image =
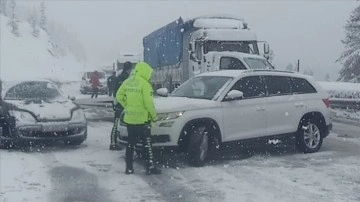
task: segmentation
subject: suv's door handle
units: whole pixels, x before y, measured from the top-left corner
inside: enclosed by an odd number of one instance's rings
[[[265,107],[257,107],[256,110],[259,111],[265,111]]]
[[[303,103],[295,103],[295,107],[296,107],[300,108],[305,106],[305,104]]]

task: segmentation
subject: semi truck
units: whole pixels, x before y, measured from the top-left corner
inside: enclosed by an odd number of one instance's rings
[[[155,89],[166,87],[171,91],[183,82],[197,74],[207,71],[214,71],[224,69],[248,69],[273,68],[266,58],[269,58],[269,45],[265,42],[258,41],[255,33],[250,30],[246,22],[241,18],[225,16],[203,16],[187,20],[180,18],[154,31],[143,38],[143,51],[144,61],[151,65],[154,71],[152,81]],[[264,44],[263,54],[260,53],[259,48],[260,43]]]

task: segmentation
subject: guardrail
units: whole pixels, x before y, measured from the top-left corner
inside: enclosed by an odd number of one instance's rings
[[[360,110],[360,99],[356,99],[340,98],[330,98],[330,106],[331,108],[348,109]]]

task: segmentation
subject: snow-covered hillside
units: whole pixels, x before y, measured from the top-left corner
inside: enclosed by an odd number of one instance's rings
[[[35,78],[47,78],[58,81],[75,81],[81,79],[81,72],[84,66],[82,63],[77,61],[74,56],[69,54],[63,57],[57,57],[52,54],[52,49],[54,44],[50,41],[48,34],[41,29],[38,37],[33,36],[30,24],[23,22],[18,22],[19,36],[15,36],[11,31],[11,27],[8,24],[9,18],[1,15],[0,20],[1,21],[0,28],[0,74],[1,79],[6,80],[19,80]]]

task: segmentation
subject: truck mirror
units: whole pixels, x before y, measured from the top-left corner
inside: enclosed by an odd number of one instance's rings
[[[195,43],[190,42],[189,45],[189,51],[190,53],[194,53],[195,51]]]
[[[264,53],[268,55],[270,53],[270,49],[269,44],[265,42],[264,45]]]

